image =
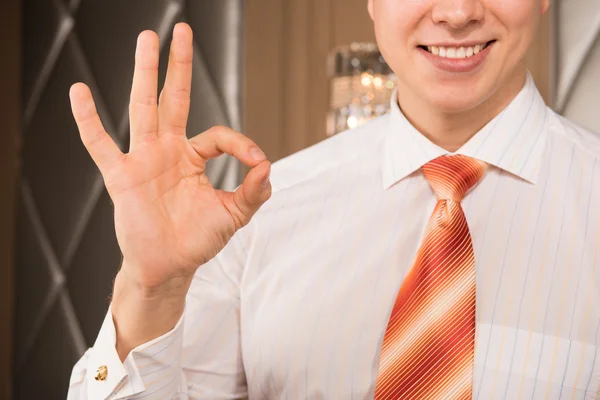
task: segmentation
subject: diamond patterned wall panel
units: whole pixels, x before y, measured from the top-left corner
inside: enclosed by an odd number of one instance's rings
[[[127,107],[134,65],[134,52],[137,34],[146,29],[158,31],[168,8],[171,3],[163,0],[127,0],[127,7],[123,7],[123,0],[87,1],[83,0],[76,14],[76,25],[75,29],[80,39],[82,48],[97,83],[100,94],[105,101],[111,116],[117,127],[121,121],[127,117]]]
[[[228,125],[240,131],[242,74],[242,0],[127,0],[24,0],[24,108],[21,192],[19,208],[16,277],[17,299],[16,304],[14,381],[16,399],[65,399],[71,367],[94,340],[107,309],[112,283],[121,258],[115,236],[111,202],[98,172],[81,143],[70,111],[68,89],[75,81],[84,81],[91,87],[104,125],[123,150],[127,148],[128,136],[128,102],[137,33],[145,29],[155,29],[161,39],[161,70],[164,75],[172,26],[179,21],[188,21],[195,32],[194,76],[188,136],[192,136],[216,124]],[[215,186],[229,190],[240,184],[239,165],[235,159],[224,156],[208,163],[207,174]]]
[[[69,381],[70,369],[80,356],[72,344],[72,340],[65,314],[60,301],[56,301],[50,309],[45,323],[40,331],[30,356],[21,369],[27,373],[20,373],[16,376],[15,389],[15,398],[19,400],[56,399],[65,399]]]
[[[111,291],[113,280],[121,260],[121,255],[116,240],[113,217],[113,208],[108,195],[105,190],[100,197],[67,273],[67,286],[78,318],[81,322],[81,326],[86,343],[93,343],[102,323],[98,316],[104,314],[108,303],[107,296]]]
[[[37,78],[41,73],[46,55],[49,54],[53,41],[59,31],[62,20],[60,14],[52,2],[45,0],[31,0],[23,3],[23,14],[29,16],[23,21],[24,27],[23,48],[28,50],[24,51],[23,66],[23,99],[27,99],[31,97],[33,88]],[[31,34],[33,32],[37,33],[35,35]]]
[[[25,200],[21,197],[18,210],[17,219],[19,221],[16,238],[17,246],[16,252],[17,258],[16,262],[20,269],[19,274],[25,279],[18,279],[15,286],[16,293],[28,293],[27,298],[17,297],[15,315],[19,315],[15,329],[15,353],[23,355],[26,351],[28,333],[33,331],[36,324],[36,317],[46,304],[46,298],[53,284],[51,268],[47,265],[50,261],[46,258],[34,225],[35,221],[25,209]]]
[[[81,214],[91,191],[94,181],[98,179],[99,172],[82,144],[71,112],[68,94],[69,88],[74,81],[86,81],[84,74],[80,72],[73,47],[73,39],[71,36],[65,44],[38,104],[23,138],[23,173],[30,185],[34,199],[42,201],[36,201],[40,216],[59,259],[64,263],[68,245],[75,232]]]
[[[187,1],[185,11],[190,23],[194,28],[196,45],[196,50],[204,54],[197,60],[206,60],[207,71],[215,85],[217,92],[222,94],[222,98],[228,110],[232,125],[238,129],[241,125],[240,118],[242,114],[241,106],[243,97],[235,76],[243,76],[243,65],[235,60],[235,49],[241,47],[241,36],[231,36],[227,27],[241,25],[243,15],[240,8],[230,7],[221,7],[218,1]],[[210,54],[219,54],[221,57],[206,57]],[[207,19],[206,15],[214,15],[215,19]]]

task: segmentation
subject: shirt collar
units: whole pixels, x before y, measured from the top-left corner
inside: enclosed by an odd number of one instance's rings
[[[459,154],[475,158],[497,167],[534,184],[537,180],[541,158],[543,154],[548,127],[548,110],[534,83],[532,76],[528,72],[526,82],[523,88],[510,104],[457,151],[452,153],[436,145],[419,132],[406,118],[398,106],[397,91],[392,95],[391,103],[390,128],[386,135],[383,162],[383,180],[384,188],[388,188],[418,170],[429,161],[446,154]]]

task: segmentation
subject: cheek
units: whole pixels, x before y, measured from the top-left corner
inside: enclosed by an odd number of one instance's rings
[[[508,64],[516,64],[523,60],[536,32],[539,22],[541,14],[541,0],[485,0],[486,7],[489,11],[503,28],[505,32],[504,52],[508,52],[504,56]]]
[[[417,31],[418,26],[423,17],[426,12],[426,1],[420,0],[374,0],[374,23],[378,41],[384,53],[395,53],[408,46],[412,45],[411,38],[412,33]]]
[[[486,7],[499,21],[508,31],[516,36],[535,31],[539,19],[541,15],[541,5],[540,0],[485,0]]]

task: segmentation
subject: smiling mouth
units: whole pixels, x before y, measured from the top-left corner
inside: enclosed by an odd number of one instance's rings
[[[468,58],[472,57],[476,55],[488,47],[497,40],[493,40],[491,41],[473,46],[465,47],[432,46],[418,46],[419,48],[429,52],[430,53],[440,57],[454,59]]]

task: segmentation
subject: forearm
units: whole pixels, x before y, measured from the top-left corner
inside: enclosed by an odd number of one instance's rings
[[[178,278],[159,288],[148,289],[141,286],[127,274],[127,268],[125,264],[116,277],[111,307],[116,331],[116,348],[122,362],[131,351],[138,346],[148,342],[172,330],[183,314],[187,292],[191,283],[192,278]]]

